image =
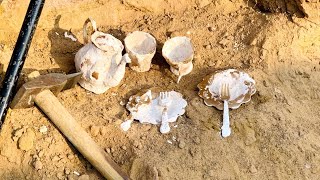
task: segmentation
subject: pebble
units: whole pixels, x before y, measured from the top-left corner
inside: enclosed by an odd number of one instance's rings
[[[81,175],[78,179],[79,180],[90,180],[90,179],[89,175],[85,174]]]
[[[210,26],[209,28],[208,26],[208,30],[211,32],[215,30],[215,28]]]
[[[56,161],[55,162],[61,159],[57,156],[54,156],[52,159],[52,161]]]
[[[139,143],[139,142],[135,140],[133,143],[133,146],[138,147]]]
[[[69,154],[68,153],[67,158],[71,160],[72,159],[74,159],[74,155],[73,154]]]
[[[124,150],[128,149],[125,147],[127,146],[125,146],[120,147]]]
[[[100,130],[100,127],[98,126],[93,126],[95,125],[91,126],[91,130],[90,128],[91,132],[91,135],[95,137],[99,134]]]
[[[212,49],[212,46],[211,45],[207,45],[204,47],[208,50]]]
[[[105,150],[107,153],[111,153],[111,152],[110,148],[105,148]]]
[[[35,134],[31,129],[28,129],[27,132],[26,132],[20,137],[18,141],[18,145],[19,149],[27,151],[33,148],[34,144]]]
[[[126,102],[124,101],[120,101],[120,105],[122,106],[126,105]]]
[[[103,136],[105,136],[107,133],[107,128],[106,127],[102,127],[100,130],[100,134]]]
[[[263,84],[265,87],[269,87],[269,85],[267,81],[265,80],[263,80]]]
[[[80,173],[76,171],[73,171],[74,174],[78,176],[80,176]]]
[[[40,151],[39,151],[38,155],[40,158],[44,155],[44,151],[42,150]]]
[[[215,175],[215,174],[214,170],[209,170],[208,173],[209,176],[212,177]]]
[[[219,44],[223,46],[224,47],[226,47],[229,42],[230,41],[226,39],[222,39],[224,40],[219,41]]]
[[[257,173],[257,170],[255,166],[253,165],[251,165],[250,169],[249,169],[251,173]]]
[[[180,140],[178,147],[181,149],[183,149],[186,145],[184,141],[182,140]]]
[[[115,152],[115,150],[112,146],[111,149],[110,147],[111,153]]]
[[[19,129],[14,132],[14,136],[20,138],[22,135],[24,131],[24,128],[20,128],[22,129]]]
[[[66,175],[69,175],[71,171],[69,168],[65,168],[65,170],[64,171]]]
[[[48,128],[44,125],[39,128],[39,132],[44,133],[42,134],[46,134],[48,130]]]
[[[146,136],[142,136],[141,138],[142,140],[146,140]]]
[[[33,163],[34,168],[37,170],[41,170],[43,167],[43,165],[41,161],[37,160]]]
[[[30,73],[30,75],[29,73],[27,77],[28,81],[29,81],[39,76],[40,76],[40,75],[39,71],[34,71]]]
[[[59,172],[56,176],[59,180],[63,180],[64,178],[64,176],[62,172]]]
[[[193,140],[195,144],[199,145],[201,143],[201,139],[199,137],[195,137],[195,139]]]
[[[306,165],[305,163],[305,168],[308,169],[312,168],[311,167],[311,166],[308,162]]]
[[[140,150],[144,148],[143,147],[142,144],[139,144],[137,148]]]

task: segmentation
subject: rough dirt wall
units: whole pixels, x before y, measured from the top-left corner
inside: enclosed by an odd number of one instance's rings
[[[295,15],[299,17],[310,17],[319,16],[320,5],[320,1],[318,0],[251,0],[251,3],[260,10],[264,12],[285,12],[291,15]]]

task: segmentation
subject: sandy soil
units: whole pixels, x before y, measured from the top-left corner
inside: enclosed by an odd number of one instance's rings
[[[60,93],[57,97],[102,148],[107,151],[115,162],[134,179],[297,179],[320,179],[320,142],[320,26],[319,3],[311,1],[306,8],[308,17],[298,19],[298,15],[288,16],[284,13],[265,14],[257,10],[254,1],[230,0],[183,0],[179,1],[147,0],[62,0],[58,1],[47,0],[24,67],[22,78],[36,69],[42,74],[50,72],[74,72],[74,54],[83,46],[82,25],[89,16],[96,20],[102,31],[111,33],[122,41],[127,33],[137,30],[150,32],[158,41],[157,52],[153,60],[152,69],[145,73],[137,73],[127,67],[125,76],[120,85],[101,95],[95,95],[78,86],[74,88]],[[34,107],[28,109],[10,110],[0,133],[0,179],[104,179],[66,140],[43,113]],[[235,110],[230,111],[233,133],[230,138],[222,139],[220,133],[222,112],[212,107],[205,106],[198,94],[197,84],[207,75],[224,68],[235,68],[248,72],[257,82],[257,92],[252,101]],[[159,127],[134,123],[130,131],[126,133],[119,129],[119,124],[127,118],[128,112],[120,102],[127,102],[129,97],[144,88],[158,87],[164,90],[175,90],[183,93],[188,102],[186,114],[179,118],[170,134],[165,135],[159,134]],[[2,79],[6,69],[29,2],[22,0],[3,0],[0,6],[0,71]],[[175,83],[176,78],[170,71],[160,52],[165,39],[183,34],[191,38],[195,48],[194,71],[182,79],[179,85]],[[79,40],[74,42],[64,36],[65,31],[72,34]],[[48,128],[47,133],[42,133],[38,130],[42,125]],[[79,172],[80,176],[76,175],[74,171]]]

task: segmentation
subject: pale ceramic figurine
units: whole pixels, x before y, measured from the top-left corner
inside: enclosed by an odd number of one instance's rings
[[[122,52],[124,47],[121,42],[121,41],[109,34],[104,33],[97,30],[95,21],[89,18],[84,25],[84,36],[85,46],[80,49],[76,54],[75,59],[75,65],[78,72],[82,72],[83,74],[79,82],[82,87],[97,94],[105,93],[109,88],[117,86],[120,82],[124,76],[126,63],[130,63],[130,60],[127,55],[122,56]],[[89,22],[91,22],[94,32],[91,36],[91,40],[92,41],[88,42],[87,33],[86,29]]]
[[[234,109],[239,108],[241,104],[249,102],[251,100],[251,96],[256,92],[255,81],[246,73],[233,69],[229,69],[216,73],[217,74],[207,76],[198,86],[199,90],[199,96],[203,98],[206,105],[209,106],[213,106],[220,110],[224,110],[223,119],[223,124],[221,128],[222,132],[222,137],[226,137],[230,135],[231,131],[229,119],[229,108]]]
[[[144,72],[149,71],[151,64],[152,58],[154,57],[156,50],[156,41],[154,37],[149,34],[145,32],[139,31],[135,31],[133,32],[128,34],[124,40],[125,48],[131,60],[130,68],[138,72]]]
[[[126,132],[131,126],[132,121],[137,119],[140,123],[161,124],[160,128],[160,132],[164,134],[169,132],[170,128],[169,123],[174,122],[178,119],[177,118],[185,113],[185,108],[187,104],[186,100],[183,99],[182,94],[174,91],[166,92],[160,92],[148,90],[146,93],[142,92],[130,97],[129,101],[126,106],[130,113],[130,118],[121,124],[121,128]]]
[[[188,74],[192,71],[193,67],[192,61],[193,59],[194,53],[193,46],[190,39],[186,37],[175,37],[166,41],[162,49],[162,54],[170,66],[170,68],[171,72],[178,76],[177,84],[180,80],[182,76],[184,76]]]

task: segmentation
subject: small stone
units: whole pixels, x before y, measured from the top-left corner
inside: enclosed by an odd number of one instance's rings
[[[202,8],[210,4],[211,3],[213,2],[210,0],[198,0],[197,3],[200,9],[201,8]]]
[[[91,126],[91,130],[90,128],[91,132],[91,135],[95,137],[99,134],[100,130],[100,127],[98,126],[93,126],[95,125]]]
[[[80,173],[76,171],[73,171],[74,174],[78,176],[80,176]]]
[[[305,168],[308,169],[312,168],[311,167],[311,166],[308,162],[306,165],[305,163]]]
[[[42,134],[46,134],[48,130],[48,128],[44,125],[39,128],[39,132],[44,133]]]
[[[139,143],[139,142],[135,140],[133,143],[134,148],[135,147],[138,147]]]
[[[69,154],[68,153],[67,158],[71,160],[74,159],[74,155],[73,154]]]
[[[212,46],[211,45],[207,45],[204,47],[208,50],[212,49]]]
[[[33,157],[33,159],[37,159],[38,161],[39,157],[37,154],[35,154],[31,157]]]
[[[257,173],[257,170],[255,166],[253,165],[251,165],[250,169],[249,169],[251,173]]]
[[[43,167],[43,165],[41,161],[37,160],[33,163],[34,168],[37,170],[41,170]]]
[[[208,173],[209,176],[212,177],[215,175],[214,170],[209,170]]]
[[[65,168],[65,170],[64,171],[66,175],[69,175],[71,171],[69,168]]]
[[[193,141],[194,141],[195,144],[199,145],[201,143],[201,139],[199,137],[195,137]]]
[[[125,147],[127,146],[125,146],[120,147],[124,150],[128,149]]]
[[[115,148],[111,147],[111,149],[110,147],[111,153],[115,152]]]
[[[208,26],[208,31],[212,32],[213,31],[216,29],[210,26],[209,28]]]
[[[66,157],[66,155],[64,154],[59,154],[59,158],[61,159]]]
[[[250,45],[253,46],[257,45],[257,38],[255,38],[251,41]]]
[[[196,157],[195,156],[197,152],[196,149],[189,149],[189,152],[192,157]]]
[[[105,151],[110,154],[111,152],[110,148],[105,148]]]
[[[19,138],[15,136],[12,138],[14,142],[18,141]]]
[[[100,134],[103,136],[105,136],[107,133],[107,128],[106,127],[102,127],[100,130]]]
[[[29,73],[27,77],[28,81],[29,81],[36,78],[36,77],[40,76],[40,75],[39,71],[34,71],[30,73],[30,75]]]
[[[186,145],[184,141],[182,140],[180,140],[179,145],[178,145],[180,149],[183,149]]]
[[[143,126],[141,128],[142,131],[149,131],[151,128],[152,127],[151,124],[143,124]],[[145,137],[144,135],[143,137]]]
[[[59,172],[56,176],[59,180],[63,180],[64,178],[64,176],[62,172]]]
[[[141,138],[142,140],[146,140],[146,136],[142,136]]]
[[[55,162],[60,160],[61,159],[57,156],[55,156],[52,158],[52,162],[53,160]]]
[[[79,180],[90,180],[90,179],[89,175],[85,174],[81,175],[78,179]]]
[[[30,129],[28,129],[27,132],[26,132],[20,137],[18,141],[18,145],[19,149],[27,151],[33,148],[35,136],[35,133]]]
[[[40,158],[43,157],[44,153],[44,151],[42,150],[40,151],[39,151],[38,155]]]
[[[14,136],[20,138],[22,135],[24,131],[24,128],[21,128],[19,129],[14,132]]]
[[[263,80],[263,84],[265,87],[269,87],[269,85],[266,80]]]
[[[141,144],[139,144],[137,148],[140,150],[143,149],[143,145]]]
[[[121,107],[122,106],[126,105],[126,102],[121,100],[120,103]]]

